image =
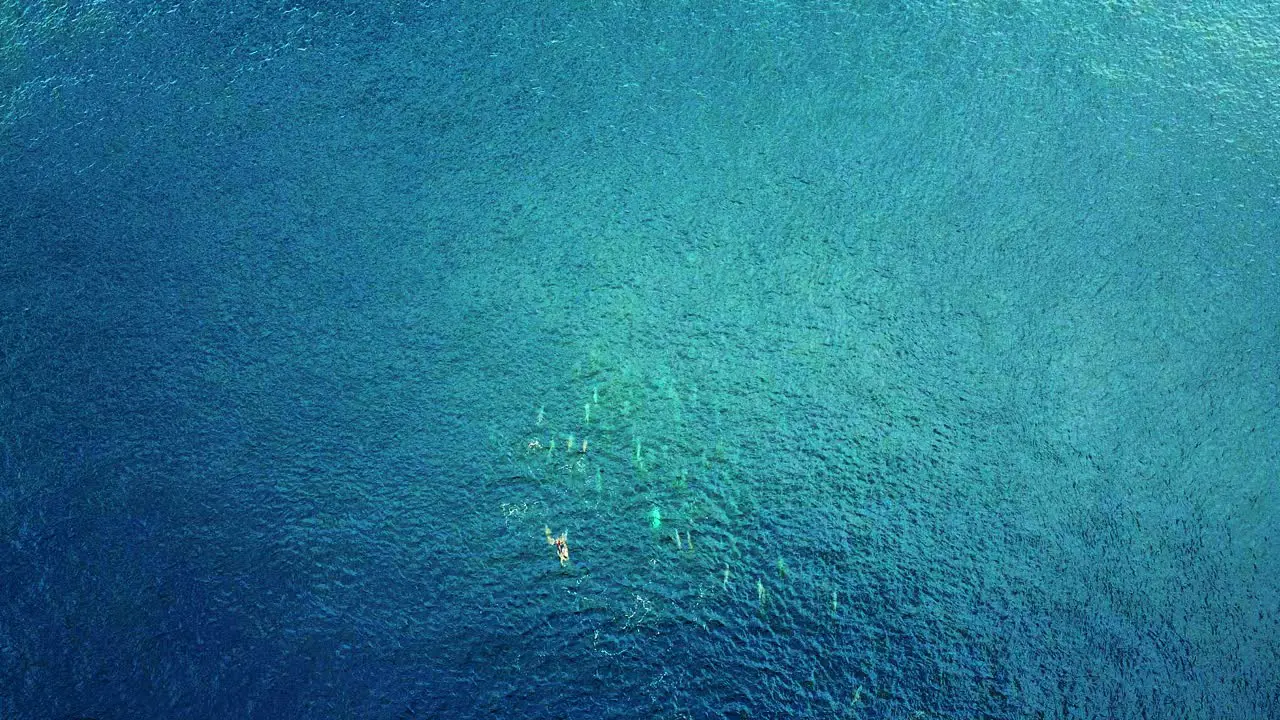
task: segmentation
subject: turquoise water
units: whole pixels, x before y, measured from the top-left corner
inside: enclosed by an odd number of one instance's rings
[[[1265,2],[991,2],[137,3],[0,1],[0,718],[1263,718],[1280,716],[1280,573],[1276,573],[1280,408],[1279,14]],[[549,541],[565,533],[567,562]]]

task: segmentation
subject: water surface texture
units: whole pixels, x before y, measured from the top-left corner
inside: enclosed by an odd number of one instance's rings
[[[0,1],[0,719],[455,718],[1242,719],[1280,718],[1280,10],[1264,0],[649,0],[374,2]]]

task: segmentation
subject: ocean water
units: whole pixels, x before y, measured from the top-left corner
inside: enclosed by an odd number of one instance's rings
[[[1280,717],[1280,11],[1263,0],[842,0],[567,0],[563,2],[0,1],[0,718],[391,718],[1257,719]]]

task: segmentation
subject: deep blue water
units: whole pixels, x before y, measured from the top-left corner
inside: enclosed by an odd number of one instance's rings
[[[228,3],[0,0],[0,718],[929,718],[1280,718],[1280,260],[1280,15],[1270,2],[799,1]],[[548,538],[564,532],[571,557],[562,567]]]

